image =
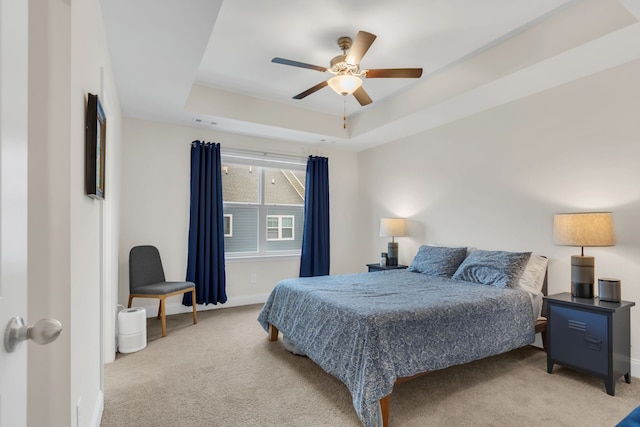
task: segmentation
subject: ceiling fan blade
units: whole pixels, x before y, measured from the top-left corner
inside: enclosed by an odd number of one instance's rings
[[[320,83],[295,96],[294,95],[293,99],[301,99],[325,87],[328,85],[327,81],[324,81]]]
[[[366,70],[361,73],[367,78],[417,78],[421,77],[423,71],[422,68],[397,68],[395,69],[380,69]]]
[[[327,71],[327,68],[310,64],[300,62],[286,59],[277,57],[273,58],[271,62],[286,65],[310,69],[318,71],[323,72]]]
[[[353,92],[354,97],[355,97],[362,107],[369,104],[372,103],[372,100],[362,86],[361,85],[358,89]]]
[[[363,31],[359,31],[346,57],[346,62],[350,64],[360,64],[361,60],[377,37],[376,35]]]

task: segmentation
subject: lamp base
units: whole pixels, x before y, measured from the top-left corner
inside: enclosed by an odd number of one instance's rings
[[[572,297],[594,299],[594,283],[572,283]]]
[[[594,264],[595,262],[594,257],[575,255],[571,257],[571,276],[572,296],[580,298],[594,298]]]
[[[398,264],[398,243],[394,242],[389,242],[388,245],[387,265],[390,266],[397,266]]]

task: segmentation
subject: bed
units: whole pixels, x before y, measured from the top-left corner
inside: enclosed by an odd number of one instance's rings
[[[350,391],[355,411],[365,427],[388,426],[389,398],[395,384],[431,371],[469,362],[505,352],[533,343],[536,332],[540,331],[543,287],[546,275],[546,258],[534,256],[527,252],[474,251],[469,254],[467,248],[445,248],[421,246],[409,269],[283,280],[276,285],[265,303],[258,320],[273,341],[277,340],[278,331],[282,332],[286,346],[295,353],[306,355],[327,372],[341,380]]]

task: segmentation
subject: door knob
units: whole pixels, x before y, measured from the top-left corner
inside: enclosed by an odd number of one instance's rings
[[[26,326],[24,319],[20,317],[14,317],[9,322],[5,330],[4,341],[5,350],[10,353],[16,351],[22,342],[31,339],[37,344],[44,345],[56,340],[63,330],[62,325],[57,319],[41,319],[34,325],[30,326]]]

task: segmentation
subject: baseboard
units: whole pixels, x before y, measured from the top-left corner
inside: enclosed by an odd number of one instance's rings
[[[202,311],[226,308],[264,303],[266,300],[269,294],[259,294],[237,297],[231,297],[223,304],[196,305],[196,311]],[[192,313],[192,307],[185,306],[176,302],[167,304],[165,308],[166,315],[170,315],[184,313]],[[145,308],[147,317],[153,317],[157,316],[158,304],[158,300],[154,299],[144,299],[153,303],[149,304],[135,304],[136,307],[141,307]]]
[[[102,390],[98,390],[98,394],[94,408],[93,414],[90,426],[95,427],[100,427],[101,421],[102,416],[104,408],[104,395]]]

